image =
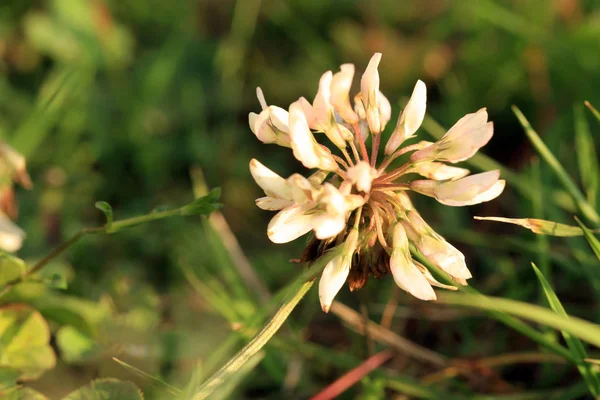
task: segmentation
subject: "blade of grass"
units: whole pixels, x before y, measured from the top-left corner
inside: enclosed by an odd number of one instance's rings
[[[594,143],[586,117],[582,106],[578,105],[574,107],[575,129],[575,140],[577,159],[579,167],[581,182],[585,189],[588,202],[592,204],[596,204],[597,196],[600,183],[600,169]]]
[[[589,101],[585,101],[584,103],[587,108],[591,111],[596,118],[600,123],[600,113]]]
[[[115,357],[112,357],[113,360],[125,368],[143,377],[145,377],[159,384],[163,385],[170,394],[177,395],[181,393],[181,390],[154,376],[131,365]]]
[[[289,285],[286,296],[281,306],[264,326],[260,332],[220,369],[209,378],[196,390],[194,390],[190,398],[194,400],[200,400],[205,399],[209,396],[221,385],[229,379],[252,357],[266,345],[266,344],[284,323],[297,304],[308,291],[314,283],[314,279],[325,267],[328,261],[337,254],[338,249],[333,249],[314,262],[312,266],[297,279]]]
[[[577,367],[586,382],[591,393],[596,397],[600,392],[600,380],[597,373],[589,364],[584,362],[588,355],[581,341],[562,329],[561,333],[567,345],[574,357],[578,360]],[[558,314],[570,318],[565,310],[553,289],[543,274],[533,262],[532,265],[533,269],[539,280],[550,307]]]
[[[576,216],[575,219],[580,226],[581,228],[584,232],[585,237],[593,251],[599,260],[600,260],[600,242],[594,235],[591,230],[584,225]]]
[[[564,330],[573,335],[595,346],[600,347],[600,326],[585,320],[574,317],[566,318],[542,307],[519,301],[487,296],[463,293],[453,293],[445,292],[440,294],[439,301],[443,303],[480,309],[504,313],[535,322],[539,324],[549,326],[559,330]],[[573,356],[568,352],[570,360],[574,361]]]
[[[514,105],[512,109],[524,129],[527,136],[539,154],[549,165],[561,183],[574,200],[577,206],[584,216],[596,226],[600,225],[600,217],[592,205],[589,204],[584,196],[563,167],[541,139],[537,133],[531,126],[529,122],[520,110]]]
[[[575,359],[568,350],[559,344],[551,340],[543,333],[534,328],[503,310],[490,309],[485,309],[491,317],[528,337],[547,349],[557,354],[574,363],[576,363]],[[421,253],[417,251],[411,246],[411,251],[417,259],[431,270],[445,283],[454,285],[455,283],[446,273],[436,266],[431,264]],[[459,286],[459,290],[467,295],[485,300],[485,296],[472,287],[468,286]]]

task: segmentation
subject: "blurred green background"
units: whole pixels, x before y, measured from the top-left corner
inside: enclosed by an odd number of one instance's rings
[[[189,203],[204,185],[222,188],[222,212],[258,279],[248,279],[230,247],[221,221],[210,223],[200,217],[167,219],[110,235],[86,237],[44,271],[68,277],[68,288],[62,291],[31,286],[12,292],[13,300],[34,304],[49,321],[59,358],[56,366],[30,385],[55,399],[97,377],[112,376],[137,382],[148,398],[166,398],[164,389],[111,361],[112,355],[182,388],[194,372],[201,379],[241,346],[243,335],[228,339],[232,329],[260,310],[261,301],[297,276],[301,270],[288,260],[299,257],[304,241],[275,246],[266,237],[266,225],[272,214],[255,208],[254,199],[263,195],[250,176],[247,164],[253,156],[285,177],[301,168],[288,149],[260,144],[247,126],[248,112],[260,110],[254,88],[262,87],[268,103],[286,107],[300,96],[314,97],[320,75],[350,61],[358,67],[354,87],[373,52],[382,52],[381,89],[390,100],[396,116],[418,78],[428,85],[428,115],[447,128],[465,114],[487,106],[496,134],[483,152],[516,172],[502,198],[480,206],[456,209],[418,198],[419,208],[433,227],[465,253],[474,278],[470,283],[486,294],[545,304],[529,262],[534,261],[550,276],[566,308],[575,315],[598,322],[599,269],[583,239],[541,239],[518,228],[471,220],[471,216],[538,217],[571,223],[574,207],[544,163],[539,163],[510,107],[517,104],[575,179],[579,174],[574,135],[574,115],[584,115],[583,100],[600,107],[600,0],[359,1],[159,0],[3,0],[0,4],[0,137],[26,156],[34,187],[31,191],[17,190],[18,223],[29,235],[19,255],[30,262],[39,259],[84,226],[100,226],[105,219],[93,204],[100,199],[112,204],[116,220]],[[364,338],[345,327],[337,316],[321,313],[314,289],[301,304],[276,342],[266,347],[256,368],[247,370],[226,398],[307,398],[366,358]],[[513,352],[538,351],[534,342],[479,314],[428,304],[401,293],[392,331],[451,358],[472,359]],[[577,382],[577,369],[563,364],[518,364],[444,381],[441,387],[463,393],[496,393],[549,389]],[[371,282],[359,294],[343,289],[338,299],[358,310],[365,303],[371,319],[379,322],[393,287],[392,279]],[[398,356],[393,365],[398,376],[418,380],[436,371],[432,366]],[[373,376],[348,391],[343,398],[382,398],[386,381]],[[429,141],[437,126],[430,120],[418,134]],[[588,118],[598,144],[598,124]]]

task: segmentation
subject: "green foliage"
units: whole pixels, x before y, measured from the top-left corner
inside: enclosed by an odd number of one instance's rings
[[[265,234],[269,214],[255,208],[254,199],[263,195],[248,173],[248,161],[255,156],[286,177],[300,168],[287,149],[262,145],[247,127],[248,112],[260,110],[253,89],[261,85],[269,103],[285,107],[300,96],[313,97],[321,74],[349,61],[359,73],[374,51],[382,51],[381,88],[397,114],[417,78],[428,83],[428,115],[416,140],[439,139],[460,116],[487,106],[496,134],[485,150],[465,163],[474,171],[500,169],[508,190],[495,202],[467,209],[440,208],[414,196],[433,227],[464,253],[474,277],[453,302],[466,307],[417,302],[402,294],[394,298],[391,279],[371,280],[359,295],[343,288],[337,299],[384,326],[384,310],[390,311],[389,330],[450,360],[439,370],[398,350],[394,360],[374,371],[339,398],[382,398],[401,393],[412,398],[473,398],[478,399],[583,398],[595,369],[582,362],[576,339],[596,343],[600,295],[598,166],[600,115],[592,104],[599,105],[598,0],[551,2],[543,0],[514,1],[432,2],[383,0],[262,2],[253,0],[232,2],[137,0],[57,0],[34,2],[0,1],[0,137],[25,155],[34,186],[30,192],[16,189],[14,202],[19,204],[18,224],[28,235],[18,256],[0,254],[0,322],[11,309],[11,328],[0,336],[0,359],[22,360],[19,368],[0,362],[0,397],[10,399],[44,399],[28,385],[56,399],[82,386],[76,398],[120,398],[110,390],[124,388],[130,398],[142,398],[134,384],[110,380],[88,384],[91,376],[134,379],[147,399],[176,397],[177,387],[188,388],[190,399],[204,383],[223,377],[212,398],[308,398],[367,358],[370,352],[390,345],[345,327],[347,322],[319,310],[315,290],[309,291],[277,333],[260,331],[285,297],[305,289],[306,269],[288,261],[302,254],[303,240],[284,246],[271,244]],[[518,228],[472,220],[472,215],[496,215],[509,220],[546,237]],[[534,352],[534,361],[486,365],[486,359]],[[548,310],[537,281],[526,267],[535,260],[544,275],[538,277],[554,311]],[[22,343],[31,323],[41,351],[34,352]],[[201,167],[207,186],[223,189],[202,190],[194,176]],[[9,214],[10,196],[1,193],[0,212]],[[61,362],[50,364],[50,339]],[[261,341],[249,354],[244,346],[258,336]],[[212,219],[194,217],[220,210]],[[573,224],[576,213],[586,224]],[[565,347],[559,335],[570,335]],[[599,359],[592,347],[588,359]]]
[[[9,368],[19,372],[19,380],[30,380],[38,378],[43,372],[55,366],[56,357],[49,343],[50,339],[50,332],[47,323],[39,312],[29,307],[21,305],[11,305],[0,308],[0,367]]]

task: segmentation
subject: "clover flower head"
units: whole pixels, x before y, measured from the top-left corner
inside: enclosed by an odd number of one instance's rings
[[[425,116],[427,92],[425,84],[419,79],[379,158],[382,133],[391,118],[391,104],[379,90],[380,80],[377,68],[381,60],[381,53],[376,53],[369,62],[360,82],[360,92],[353,97],[354,107],[349,100],[355,68],[353,64],[343,64],[338,72],[327,71],[320,80],[316,97],[312,103],[302,97],[285,110],[275,106],[268,106],[260,88],[257,92],[263,112],[249,116],[251,129],[262,142],[291,148],[294,156],[303,166],[314,171],[308,178],[296,173],[285,179],[253,158],[250,163],[251,174],[266,195],[255,201],[261,209],[279,211],[268,224],[267,235],[274,243],[286,243],[313,231],[311,238],[302,256],[302,261],[313,261],[329,249],[338,246],[337,253],[324,269],[319,282],[319,296],[323,310],[327,312],[334,298],[346,281],[351,290],[362,288],[370,275],[379,278],[391,272],[395,282],[401,289],[422,300],[436,300],[433,286],[448,289],[457,289],[436,281],[427,268],[413,258],[410,249],[411,244],[431,263],[445,271],[457,284],[464,285],[471,276],[463,254],[432,229],[415,209],[407,193],[411,191],[434,198],[440,203],[451,206],[466,206],[488,201],[500,195],[505,185],[497,170],[471,175],[469,170],[450,165],[468,159],[491,139],[493,128],[485,109],[463,116],[437,143],[422,141],[405,145],[416,134]],[[404,164],[396,166],[399,156],[411,154]],[[331,148],[323,145],[328,141],[332,143]]]

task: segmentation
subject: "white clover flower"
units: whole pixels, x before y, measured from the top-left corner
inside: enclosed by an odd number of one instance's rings
[[[396,126],[384,148],[384,158],[378,163],[381,134],[391,117],[390,103],[379,89],[380,81],[377,68],[382,56],[378,52],[372,58],[361,80],[360,92],[353,97],[349,94],[355,70],[353,64],[343,64],[337,73],[327,72],[321,77],[317,94],[312,104],[303,97],[290,105],[288,111],[275,106],[267,106],[261,91],[258,96],[264,111],[250,116],[251,129],[261,141],[291,147],[294,156],[304,167],[316,170],[308,179],[297,173],[285,179],[253,159],[250,163],[251,174],[266,195],[255,201],[261,209],[279,211],[268,224],[267,235],[275,243],[289,242],[309,232],[313,235],[302,257],[302,261],[313,261],[330,248],[338,246],[338,254],[325,266],[319,285],[319,296],[323,310],[327,312],[335,296],[347,280],[351,290],[361,288],[371,275],[379,277],[391,272],[396,285],[420,300],[436,300],[434,288],[457,289],[436,281],[427,268],[412,258],[410,243],[430,262],[445,271],[457,284],[466,285],[471,275],[462,253],[450,244],[427,224],[415,209],[407,194],[411,191],[435,198],[440,203],[452,206],[466,206],[492,200],[503,192],[505,181],[499,178],[499,171],[491,171],[473,175],[466,169],[448,165],[467,159],[490,140],[494,130],[485,108],[461,118],[441,139],[434,143],[424,141],[404,146],[405,141],[416,134],[425,116],[427,94],[425,84],[418,80],[407,105],[398,118]],[[323,132],[334,146],[330,148],[316,141],[314,132]],[[404,165],[393,165],[400,155],[412,153]],[[428,179],[414,179],[418,175]]]

